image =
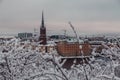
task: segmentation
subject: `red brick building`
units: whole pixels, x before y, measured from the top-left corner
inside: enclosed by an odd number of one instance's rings
[[[81,44],[81,48],[80,49],[80,44],[77,42],[73,42],[71,43],[65,41],[59,42],[58,42],[57,46],[57,50],[60,55],[69,57],[70,56],[81,56],[82,55],[82,51],[84,56],[89,56],[91,53],[91,45],[90,47],[89,43],[87,43]]]

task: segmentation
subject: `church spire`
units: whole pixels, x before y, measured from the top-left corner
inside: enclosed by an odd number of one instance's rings
[[[40,29],[40,34],[39,41],[41,41],[41,43],[39,43],[45,45],[47,43],[46,38],[46,29],[44,25],[44,15],[42,10],[42,17]]]
[[[42,20],[41,27],[44,27],[44,14],[42,10]]]

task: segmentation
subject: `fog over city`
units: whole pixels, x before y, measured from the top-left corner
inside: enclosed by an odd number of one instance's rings
[[[45,24],[47,28],[47,33],[50,34],[63,34],[64,29],[68,30],[67,31],[67,34],[73,34],[69,24],[68,25],[68,21],[71,21],[78,33],[82,35],[92,33],[90,34],[101,33],[116,33],[120,32],[120,1],[118,0],[0,0],[0,34],[16,34],[19,32],[34,32],[34,28],[36,28],[39,33],[39,28],[41,24],[41,16],[43,10],[44,12]]]

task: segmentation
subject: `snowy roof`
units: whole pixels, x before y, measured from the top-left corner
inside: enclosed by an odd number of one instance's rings
[[[0,36],[0,38],[15,38],[15,36]]]

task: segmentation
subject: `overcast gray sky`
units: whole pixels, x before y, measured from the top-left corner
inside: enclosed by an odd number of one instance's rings
[[[59,33],[57,34],[63,33],[63,29],[66,29],[69,35],[70,34],[73,32],[70,33],[71,29],[68,23],[68,21],[71,21],[78,33],[83,34],[95,33],[114,32],[120,32],[120,0],[0,0],[0,33],[5,34],[3,33],[15,34],[13,33],[24,32],[33,32],[33,29],[37,27],[38,31],[41,23],[41,18],[42,10],[44,10],[45,24],[47,28],[49,34],[54,34]]]

